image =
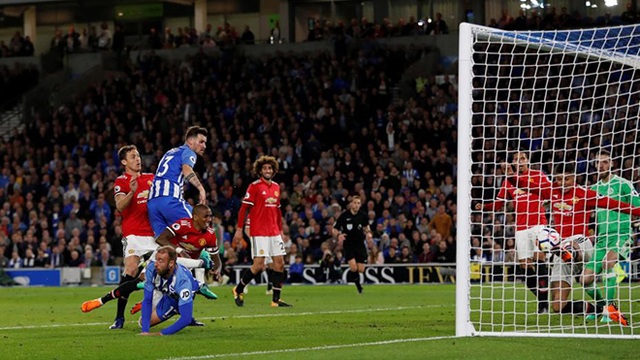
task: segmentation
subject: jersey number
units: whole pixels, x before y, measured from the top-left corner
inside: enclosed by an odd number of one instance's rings
[[[169,164],[168,163],[175,157],[173,156],[168,156],[164,158],[159,165],[159,173],[158,171],[156,175],[157,177],[161,177],[163,176],[168,172],[169,168]]]

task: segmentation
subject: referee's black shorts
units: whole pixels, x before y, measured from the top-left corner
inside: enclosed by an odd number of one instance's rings
[[[355,259],[356,263],[363,263],[363,264],[367,262],[367,252],[366,248],[364,244],[354,244],[344,243],[344,255],[347,262],[352,259]]]

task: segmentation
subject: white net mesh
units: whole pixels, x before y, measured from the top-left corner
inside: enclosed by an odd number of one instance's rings
[[[506,178],[501,163],[528,162],[531,174],[540,169],[552,182],[552,191],[564,191],[557,181],[574,174],[575,185],[596,190],[615,199],[640,205],[635,192],[638,182],[640,159],[637,155],[640,76],[638,57],[640,36],[636,27],[621,27],[609,29],[514,33],[479,27],[473,30],[471,66],[471,119],[464,119],[461,112],[460,126],[470,125],[471,137],[470,179],[458,179],[471,182],[470,261],[470,296],[470,321],[477,333],[508,333],[534,335],[640,336],[640,313],[637,265],[636,228],[631,226],[631,217],[589,209],[597,199],[591,198],[586,210],[580,213],[580,193],[559,202],[556,194],[541,193],[537,185],[541,180],[532,175],[519,184],[516,174]],[[529,251],[539,231],[533,229],[536,225],[556,228],[567,239],[568,235],[585,235],[597,250],[576,251],[572,266],[554,263],[554,258],[547,254],[538,263],[545,264],[552,279],[545,278],[544,266],[536,266],[536,254]],[[628,276],[624,280],[619,269],[599,269],[603,261],[588,260],[609,251],[627,256],[613,257],[625,271]],[[580,283],[583,272],[590,267],[596,274],[594,285],[584,286]],[[534,258],[532,269],[528,271],[520,267],[518,258]],[[630,324],[623,326],[611,305],[615,304]],[[574,229],[558,229],[560,220],[569,223],[569,217],[575,222]],[[544,296],[547,292],[550,313],[544,313]],[[606,177],[605,164],[608,152],[610,161],[610,175]],[[511,166],[511,170],[522,172],[525,168],[520,165]],[[536,216],[540,202],[544,202],[540,216]],[[594,310],[596,320],[585,319]],[[556,169],[561,164],[572,166]],[[600,188],[593,187],[601,180]]]

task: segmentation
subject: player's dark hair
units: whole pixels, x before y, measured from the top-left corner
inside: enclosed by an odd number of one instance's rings
[[[610,158],[611,158],[611,154],[610,151],[602,149],[597,152],[598,157],[599,156],[606,156]]]
[[[118,155],[119,161],[127,160],[126,159],[126,157],[128,153],[132,151],[137,150],[137,147],[134,145],[125,145],[118,150]]]
[[[177,258],[177,254],[175,249],[171,246],[165,245],[166,246],[159,247],[157,250],[157,254],[164,253],[168,254],[169,258],[169,261],[173,261],[175,262]]]
[[[275,157],[272,156],[262,155],[254,162],[253,167],[253,171],[256,175],[261,176],[261,171],[263,166],[267,164],[271,164],[274,174],[278,172],[279,166],[279,165]]]
[[[573,164],[567,163],[557,164],[554,170],[555,175],[556,174],[563,174],[574,175],[575,173],[575,167]]]
[[[185,141],[186,141],[190,138],[197,137],[198,135],[202,135],[206,137],[208,136],[208,131],[206,128],[198,126],[192,126],[188,128],[187,129],[185,133]]]

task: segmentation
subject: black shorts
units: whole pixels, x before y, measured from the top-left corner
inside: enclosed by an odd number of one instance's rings
[[[367,256],[368,256],[366,248],[364,244],[352,244],[344,243],[344,256],[346,261],[353,259],[355,259],[356,263],[363,263],[363,264],[367,262]]]

